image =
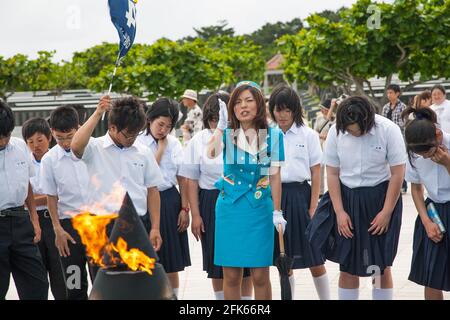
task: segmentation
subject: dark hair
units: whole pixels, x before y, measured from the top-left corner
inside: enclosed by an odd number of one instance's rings
[[[258,108],[256,117],[254,121],[257,130],[262,129],[268,129],[268,124],[266,114],[266,107],[263,94],[260,90],[250,85],[240,85],[232,92],[228,106],[228,118],[230,121],[230,125],[232,129],[237,130],[240,126],[239,120],[237,118],[234,111],[234,108],[240,95],[244,92],[248,90],[252,95],[256,102]]]
[[[15,125],[15,121],[13,113],[11,109],[8,105],[8,104],[0,100],[0,136],[6,137],[9,136],[14,129]]]
[[[57,130],[63,132],[68,132],[74,129],[78,129],[79,125],[79,121],[78,114],[74,108],[69,106],[61,106],[51,112],[50,119],[50,126],[53,130]]]
[[[49,125],[47,121],[43,118],[31,118],[24,123],[22,127],[22,135],[24,140],[26,141],[30,138],[36,133],[40,133],[46,136],[49,141],[51,138],[51,130]]]
[[[444,87],[442,85],[438,84],[437,84],[435,85],[434,85],[431,91],[432,92],[436,91],[434,90],[439,90],[445,95],[446,95],[446,91]]]
[[[406,147],[408,154],[408,158],[412,166],[412,161],[411,161],[415,154],[428,151],[437,145],[436,138],[436,130],[437,116],[435,112],[429,108],[422,108],[416,109],[409,107],[401,115],[407,120],[410,114],[414,114],[414,119],[408,122],[405,128],[405,135]]]
[[[218,121],[219,117],[219,112],[220,108],[219,103],[219,99],[223,101],[226,104],[228,104],[230,99],[230,95],[226,92],[218,92],[220,93],[211,94],[213,95],[209,96],[205,103],[203,107],[203,119],[202,117],[204,128],[209,129],[210,129],[209,121],[214,120]]]
[[[427,90],[425,90],[418,95],[417,94],[413,100],[413,104],[412,102],[411,106],[416,109],[420,109],[421,107],[421,103],[423,100],[427,100],[432,99],[432,96],[431,91]],[[403,113],[407,110],[405,109],[402,114],[402,118],[404,118]]]
[[[69,104],[65,106],[72,107],[77,111],[79,118],[79,124],[82,125],[85,123],[88,118],[88,111],[86,107],[82,104]]]
[[[148,123],[153,121],[160,117],[169,117],[171,120],[171,128],[173,129],[178,121],[179,113],[178,104],[175,100],[168,98],[162,97],[155,101],[149,109],[147,113],[147,130],[146,135],[150,134],[150,124]]]
[[[288,109],[292,111],[294,121],[297,126],[304,126],[303,115],[303,108],[301,103],[300,98],[296,92],[290,87],[285,84],[282,84],[275,87],[269,99],[269,108],[272,119],[276,120],[275,119],[274,110],[280,111],[286,109]]]
[[[108,127],[114,125],[119,132],[125,129],[131,134],[140,132],[144,127],[146,123],[146,116],[144,110],[144,103],[135,97],[125,97],[113,101],[112,107],[108,117]]]
[[[387,87],[386,91],[391,90],[395,92],[396,93],[401,93],[401,90],[399,85],[395,84],[391,84]]]
[[[354,124],[358,124],[362,134],[363,135],[369,132],[375,125],[375,109],[371,102],[366,98],[362,96],[353,96],[346,99],[341,102],[337,109],[336,118],[336,126],[337,136],[341,131],[343,134],[348,126]]]

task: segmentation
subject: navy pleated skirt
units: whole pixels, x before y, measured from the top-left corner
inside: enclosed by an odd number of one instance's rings
[[[400,195],[393,212],[387,233],[380,235],[373,235],[368,232],[370,224],[375,217],[383,208],[389,182],[387,181],[373,187],[348,188],[341,183],[341,192],[344,209],[350,217],[354,228],[352,240],[339,235],[334,211],[328,191],[322,198],[315,214],[307,230],[307,236],[312,246],[320,248],[327,259],[340,264],[340,271],[362,277],[368,277],[376,273],[382,274],[386,268],[392,266],[397,252],[402,216],[402,199]]]
[[[180,233],[177,230],[178,217],[181,210],[181,197],[176,187],[160,192],[161,207],[160,210],[160,231],[162,239],[162,245],[160,249],[157,253],[159,257],[159,261],[163,266],[167,273],[171,273],[183,271],[186,267],[191,265],[189,249],[188,236],[187,231]]]
[[[439,290],[450,291],[450,238],[448,233],[450,226],[450,202],[443,204],[434,204],[442,222],[447,232],[444,233],[442,241],[437,244],[428,238],[426,231],[421,221],[420,216],[416,219],[413,244],[413,255],[409,280],[414,282],[420,285]],[[430,203],[431,199],[427,199],[426,204]]]
[[[292,183],[282,183],[282,192],[281,205],[284,216],[287,222],[286,229],[284,234],[285,250],[286,255],[294,259],[293,269],[300,269],[323,265],[325,261],[324,256],[318,247],[312,247],[305,234],[307,228],[311,220],[308,210],[310,206],[311,192],[311,186],[306,182],[302,183],[298,182]],[[275,232],[274,255],[274,261],[278,258],[280,253],[279,248],[279,243],[278,232]]]
[[[214,251],[215,229],[215,212],[216,202],[220,191],[216,189],[212,190],[200,189],[199,194],[199,206],[200,214],[204,224],[205,232],[201,239],[203,259],[203,270],[207,272],[208,278],[215,279],[223,279],[223,270],[221,266],[214,265]],[[250,271],[248,268],[244,268],[244,277],[250,276]]]

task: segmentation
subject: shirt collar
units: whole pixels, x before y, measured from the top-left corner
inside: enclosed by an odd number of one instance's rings
[[[396,101],[394,107],[395,105],[394,109],[398,107],[401,103],[401,100],[400,99],[396,99],[398,100]],[[389,102],[388,104],[390,108],[391,104],[391,103]]]
[[[252,155],[255,155],[262,150],[267,147],[267,142],[265,141],[260,147],[258,151],[257,147],[258,145],[257,140],[258,138],[254,139],[251,144],[249,144],[244,131],[243,129],[239,129],[237,140],[237,146],[242,150]]]
[[[123,148],[118,147],[112,139],[110,135],[109,130],[104,137],[103,144],[103,148],[106,149],[112,146],[118,149],[123,150],[133,148],[135,148],[135,146],[136,140],[131,147],[127,148],[123,147]]]
[[[294,122],[290,129],[285,133],[292,132],[293,134],[297,134],[299,131],[299,126],[296,126],[298,125]]]
[[[376,132],[375,129],[376,131],[375,125],[369,130],[368,134],[372,135],[373,136],[374,136]],[[350,135],[350,133],[346,131],[344,131],[344,135]]]
[[[60,160],[64,157],[66,156],[70,157],[71,156],[71,152],[66,152],[61,146],[57,145],[57,156],[58,160]]]
[[[12,138],[11,136],[11,138],[7,145],[6,144],[6,148],[4,150],[5,152],[9,152],[13,150],[14,146],[14,142]]]
[[[157,146],[157,142],[151,134],[143,133],[142,137],[143,137],[146,146],[153,146],[151,145],[156,144]]]
[[[41,161],[37,161],[33,153],[31,152],[30,151],[31,159],[33,164],[37,165],[41,163]]]

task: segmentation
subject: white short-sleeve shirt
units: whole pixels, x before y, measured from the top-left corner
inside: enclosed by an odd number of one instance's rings
[[[439,125],[440,123],[441,129],[445,132],[450,133],[450,101],[448,100],[444,100],[444,102],[439,105],[434,104],[430,107],[437,114],[438,120]]]
[[[89,186],[89,194],[90,204],[101,203],[105,195],[111,194],[116,184],[120,184],[129,194],[138,213],[141,217],[147,213],[147,202],[148,188],[152,187],[156,187],[162,184],[162,177],[161,172],[151,151],[145,146],[136,141],[130,148],[121,148],[116,145],[108,133],[106,135],[98,138],[91,138],[85,149],[82,159],[86,164],[90,179]],[[120,203],[105,203],[106,209],[110,212],[117,212],[120,208]]]
[[[20,206],[23,206],[28,194],[28,189],[30,181],[30,178],[35,176],[35,173],[28,149],[24,141],[15,137],[11,137],[9,142],[4,150],[0,151],[0,211],[3,210]]]
[[[391,176],[390,167],[401,165],[405,165],[407,157],[405,144],[399,127],[391,121],[378,115],[375,115],[375,126],[366,134],[360,137],[356,137],[347,132],[341,133],[337,137],[336,125],[333,125],[329,132],[324,153],[324,164],[332,167],[339,168],[340,172],[340,179],[343,184],[350,188],[375,186],[385,181],[389,180]]]
[[[30,151],[30,156],[35,172],[35,176],[30,179],[30,181],[34,195],[40,195],[44,194],[42,191],[40,184],[40,176],[41,162],[36,160],[33,154]],[[38,206],[37,205],[36,210],[44,210],[48,208],[45,206]]]
[[[179,169],[182,161],[183,151],[181,143],[177,138],[171,135],[167,135],[167,145],[165,149],[160,162],[159,167],[161,171],[163,179],[162,183],[158,186],[158,190],[161,192],[169,189],[176,185],[177,185],[177,176],[179,173]],[[153,155],[157,152],[158,144],[151,134],[142,133],[142,134],[138,136],[137,141],[150,149]]]
[[[322,159],[322,152],[318,133],[306,126],[298,126],[294,123],[292,127],[284,134],[284,141],[285,163],[281,170],[281,178],[283,183],[296,182],[301,182],[311,179],[311,170],[310,168],[321,163]]]
[[[212,190],[216,189],[214,185],[216,181],[220,178],[223,173],[223,160],[222,153],[213,159],[210,159],[207,155],[207,145],[214,133],[209,129],[204,129],[195,135],[188,143],[184,151],[183,160],[180,169],[180,175],[193,180],[197,180],[201,189]]]
[[[419,155],[415,155],[412,159],[413,166],[407,161],[406,180],[411,183],[424,185],[428,193],[428,197],[436,203],[445,203],[450,201],[450,175],[445,167],[436,163],[429,159],[425,159]],[[450,134],[443,133],[443,144],[450,150]]]
[[[58,197],[58,215],[60,219],[67,219],[72,217],[80,212],[84,206],[88,205],[88,192],[89,178],[86,166],[84,162],[74,156],[72,152],[67,152],[57,144],[48,152],[44,156],[41,162],[40,179],[40,187],[43,194]]]

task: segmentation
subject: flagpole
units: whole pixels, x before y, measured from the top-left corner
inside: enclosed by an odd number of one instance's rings
[[[120,57],[121,51],[120,49],[117,57],[115,67],[112,76],[108,91],[107,95],[109,95],[111,92],[113,84],[113,81],[117,71],[117,69],[120,64]],[[104,114],[103,112],[102,118],[101,120],[103,121],[105,117],[106,111]]]

